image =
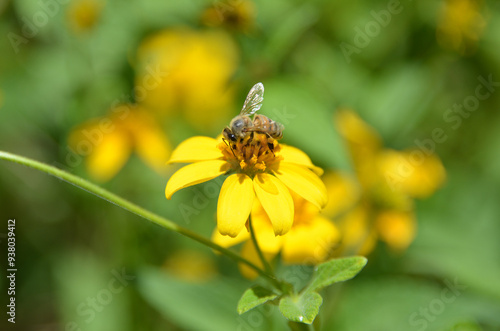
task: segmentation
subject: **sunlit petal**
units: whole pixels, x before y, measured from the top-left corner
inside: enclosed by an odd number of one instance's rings
[[[332,217],[336,216],[352,207],[358,200],[360,195],[360,189],[354,178],[346,174],[334,172],[327,172],[322,178],[327,190],[328,196],[328,202],[322,212],[325,215]]]
[[[131,153],[131,142],[121,130],[116,129],[113,131],[103,135],[102,140],[98,143],[90,145],[91,147],[91,152],[85,160],[87,168],[92,177],[100,181],[106,181],[115,176],[117,172],[121,169],[128,159]],[[84,140],[88,143],[89,143],[89,140]]]
[[[337,129],[347,142],[347,146],[352,159],[354,168],[362,185],[367,186],[371,185],[373,170],[373,163],[375,157],[381,148],[382,144],[381,138],[375,130],[361,119],[353,110],[341,110],[335,114],[335,120]]]
[[[445,170],[439,158],[433,154],[428,155],[424,151],[417,149],[402,152],[391,150],[386,150],[378,156],[378,169],[392,190],[401,192],[413,197],[424,198],[429,196],[438,188],[443,184],[446,176]]]
[[[262,173],[255,176],[254,184],[255,193],[272,223],[275,235],[282,235],[288,232],[293,224],[294,206],[292,198],[286,186],[277,178],[269,174]]]
[[[186,166],[180,169],[172,175],[167,184],[165,191],[166,198],[170,199],[172,195],[180,189],[208,181],[224,173],[228,170],[226,161],[220,160],[212,160],[210,161],[206,161],[194,163]]]
[[[219,197],[217,209],[217,225],[219,232],[223,235],[227,235],[234,238],[241,232],[249,216],[254,200],[255,195],[251,178],[244,174],[233,174],[224,181]]]
[[[340,238],[340,233],[336,226],[329,220],[319,215],[313,219],[294,226],[290,232],[284,238],[285,240],[283,245],[282,254],[283,259],[286,263],[295,264],[316,264],[325,260],[329,255],[334,247],[339,244]]]
[[[168,163],[189,163],[193,162],[211,160],[218,159],[222,157],[222,152],[216,147],[221,141],[209,137],[199,136],[195,136],[184,141],[178,145],[172,153]]]
[[[378,215],[375,221],[377,230],[381,240],[385,241],[390,247],[396,250],[401,251],[406,249],[414,239],[416,230],[416,221],[412,212],[405,212],[392,210],[382,212]]]
[[[173,275],[185,282],[202,283],[214,278],[217,274],[217,266],[214,257],[208,253],[199,250],[189,249],[178,249],[170,253],[163,264],[163,268]]]
[[[217,244],[225,248],[233,246],[250,239],[250,234],[244,227],[237,236],[233,238],[234,237],[226,236],[222,235],[217,228],[213,231],[211,238],[212,241]]]
[[[283,241],[284,236],[276,236],[271,222],[267,214],[258,200],[256,200],[252,209],[251,215],[252,219],[252,225],[255,233],[256,239],[258,243],[260,248],[263,252],[277,254],[281,248]]]
[[[320,168],[315,166],[310,159],[308,155],[299,149],[288,145],[280,144],[281,149],[279,153],[284,158],[283,162],[291,163],[299,165],[304,166],[312,170],[319,176],[323,175],[323,170]]]
[[[336,113],[335,116],[336,126],[343,137],[351,144],[363,149],[378,149],[381,145],[381,139],[377,132],[370,126],[366,123],[352,110],[345,109]]]
[[[368,221],[368,211],[361,206],[359,206],[348,213],[339,221],[339,225],[342,235],[342,240],[343,254],[346,255],[358,254],[362,251],[364,255],[370,253],[373,249],[376,242],[376,237],[373,237],[373,231],[371,231]]]
[[[278,169],[274,171],[275,176],[282,181],[286,186],[305,199],[316,205],[320,209],[324,207],[328,200],[327,192],[325,186],[318,176],[308,169],[298,165],[281,162]]]
[[[161,172],[166,168],[165,164],[172,149],[169,141],[167,137],[156,123],[150,123],[146,122],[144,123],[139,123],[133,130],[135,146],[136,151],[142,159],[157,171]]]

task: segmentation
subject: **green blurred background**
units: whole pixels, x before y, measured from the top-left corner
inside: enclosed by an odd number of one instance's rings
[[[116,102],[134,103],[134,83],[139,74],[137,52],[146,37],[164,30],[217,31],[234,45],[236,55],[226,85],[233,92],[225,112],[208,114],[215,122],[195,123],[180,112],[158,116],[158,123],[173,146],[195,134],[216,136],[239,110],[250,87],[261,80],[267,88],[262,113],[285,123],[285,142],[299,147],[311,156],[314,163],[326,169],[350,170],[349,154],[334,126],[332,114],[341,107],[352,108],[383,137],[386,146],[398,149],[415,147],[415,140],[431,139],[434,128],[442,128],[449,138],[435,148],[447,171],[447,183],[431,197],[417,202],[418,234],[404,254],[393,254],[381,243],[369,257],[368,265],[355,279],[325,292],[320,321],[323,330],[500,330],[500,114],[500,52],[500,4],[496,1],[451,0],[353,1],[178,1],[2,0],[0,8],[0,149],[39,160],[92,180],[84,161],[68,162],[68,139],[75,128],[91,119],[105,116]],[[6,252],[7,219],[16,218],[16,325],[10,324],[2,308],[1,329],[32,330],[284,330],[288,329],[277,308],[264,307],[238,317],[235,309],[239,297],[252,282],[242,279],[234,263],[202,246],[149,223],[83,191],[40,172],[2,161],[0,165],[0,236],[2,251]],[[215,225],[216,193],[193,215],[186,217],[180,206],[191,205],[208,184],[179,191],[171,202],[164,199],[164,187],[175,166],[157,172],[132,153],[123,168],[102,185],[111,191],[209,237]],[[493,81],[489,97],[478,101],[477,109],[451,122],[444,117],[448,110],[475,95],[479,76]],[[195,91],[213,91],[206,100],[221,98],[208,79],[197,84]],[[193,69],[188,80],[196,81],[197,70]],[[4,295],[7,283],[3,275],[0,280]],[[5,269],[6,253],[2,253],[2,276]]]

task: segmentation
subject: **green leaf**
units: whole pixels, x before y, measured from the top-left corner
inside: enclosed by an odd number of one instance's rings
[[[203,283],[191,283],[183,281],[157,269],[146,268],[137,273],[138,289],[145,301],[160,312],[167,319],[183,329],[190,330],[218,331],[223,330],[237,330],[245,320],[237,314],[235,307],[238,299],[238,294],[244,289],[243,284],[229,279],[216,279]]]
[[[303,34],[317,21],[318,17],[317,9],[309,4],[306,4],[292,9],[280,20],[275,29],[271,29],[269,40],[267,43],[267,47],[264,51],[270,61],[277,64],[281,62],[289,54],[292,47]]]
[[[446,331],[482,331],[482,328],[475,322],[458,322]]]
[[[322,303],[322,297],[316,292],[305,292],[298,295],[292,295],[283,297],[280,301],[279,308],[282,314],[289,320],[295,322],[299,322],[308,324],[312,323],[319,312],[319,309]]]
[[[285,128],[283,143],[289,144],[304,150],[310,156],[313,161],[320,160],[331,167],[335,166],[344,169],[349,169],[348,155],[345,149],[344,143],[338,133],[334,130],[332,114],[328,110],[330,106],[329,100],[318,95],[314,88],[305,86],[303,81],[295,82],[291,78],[268,80],[265,85],[266,92],[265,103],[260,113],[270,117],[270,118],[283,124]]]
[[[333,312],[323,307],[321,317],[324,317],[322,326],[322,330],[340,330],[345,331],[374,330],[445,331],[480,331],[472,329],[460,328],[459,322],[472,321],[481,321],[481,324],[490,326],[489,330],[500,330],[499,300],[494,299],[491,295],[481,296],[470,287],[463,291],[454,293],[445,282],[439,284],[436,279],[444,280],[437,275],[436,278],[405,276],[393,276],[385,274],[378,277],[366,277],[353,284],[346,283],[337,299],[340,303]],[[459,278],[459,284],[464,285]],[[453,279],[448,280],[453,283]]]
[[[362,268],[366,265],[367,261],[366,257],[357,256],[355,257],[350,257],[346,258],[334,259],[318,265],[309,285],[306,290],[310,292],[317,291],[334,283],[344,281],[352,278],[361,271]]]
[[[265,303],[278,297],[278,295],[270,290],[260,286],[255,286],[246,290],[240,299],[238,303],[237,311],[240,315],[260,305]]]
[[[317,315],[313,322],[313,324],[306,324],[298,322],[288,321],[288,325],[291,330],[292,331],[310,331],[321,330],[321,315]]]
[[[311,331],[311,326],[307,324],[296,322],[289,321],[288,324],[289,328],[293,331]]]

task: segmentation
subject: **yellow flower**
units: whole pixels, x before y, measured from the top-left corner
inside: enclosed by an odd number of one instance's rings
[[[86,157],[85,164],[90,174],[97,180],[106,181],[112,178],[124,165],[134,151],[149,165],[158,172],[162,172],[171,150],[170,143],[155,120],[138,105],[121,105],[112,109],[107,117],[95,119],[83,124],[72,131],[69,138],[69,144],[75,152]]]
[[[255,19],[255,6],[253,1],[244,0],[236,1],[231,1],[217,1],[204,11],[201,19],[204,24],[211,27],[222,26],[232,29],[247,32],[253,27]]]
[[[385,241],[393,250],[402,251],[414,240],[416,229],[413,198],[424,198],[429,196],[443,184],[446,174],[441,162],[437,156],[417,149],[398,151],[383,148],[381,140],[375,130],[366,124],[353,111],[345,110],[337,114],[337,123],[340,132],[346,141],[353,163],[355,176],[339,173],[327,173],[323,179],[326,185],[330,202],[323,211],[325,215],[336,218],[342,234],[343,254],[368,254],[375,246],[377,240]]]
[[[195,283],[199,283],[208,281],[214,278],[217,274],[217,269],[213,259],[205,254],[202,253],[195,250],[190,250],[186,249],[184,250],[176,251],[166,259],[163,266],[165,270],[182,280]]]
[[[98,20],[104,5],[104,1],[94,0],[74,0],[69,4],[67,11],[67,19],[71,27],[75,32],[79,33],[87,31],[91,29],[95,25]]]
[[[199,136],[190,138],[183,142],[173,151],[169,163],[192,163],[175,172],[166,185],[166,198],[170,199],[175,192],[183,188],[210,180],[224,174],[229,174],[222,185],[217,205],[217,225],[219,233],[235,238],[242,232],[255,202],[259,201],[269,218],[272,225],[274,235],[283,235],[290,230],[294,217],[294,205],[290,191],[294,192],[319,208],[323,207],[327,201],[326,188],[316,173],[322,170],[314,166],[307,155],[294,147],[279,144],[276,140],[263,133],[255,133],[239,139],[234,143],[227,144],[220,139]]]
[[[437,30],[437,37],[438,41],[443,47],[457,51],[462,54],[470,53],[470,51],[474,49],[476,44],[486,25],[486,22],[480,12],[482,0],[446,0],[443,6],[439,24]]]
[[[236,70],[238,58],[237,47],[227,34],[221,31],[195,31],[187,29],[168,29],[160,32],[146,39],[138,49],[136,69],[136,100],[146,107],[162,114],[172,114],[181,112],[190,123],[204,130],[220,126],[227,121],[234,97],[234,89],[230,87],[229,82]]]
[[[283,261],[288,264],[305,264],[314,265],[324,261],[330,256],[332,249],[340,242],[340,232],[331,221],[320,214],[320,209],[315,205],[292,192],[295,213],[292,227],[289,232],[282,236],[274,236],[270,218],[259,203],[255,203],[252,213],[252,223],[257,241],[262,252],[268,262],[280,252]],[[262,263],[248,232],[243,230],[236,238],[224,237],[216,229],[212,235],[212,241],[224,247],[229,247],[244,242],[241,255],[263,269]],[[240,264],[239,269],[245,277],[252,279],[257,277],[257,273],[246,265]]]

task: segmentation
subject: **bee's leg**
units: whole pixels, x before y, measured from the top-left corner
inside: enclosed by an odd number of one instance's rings
[[[273,143],[269,143],[268,141],[267,145],[268,143],[268,147],[271,152],[272,152],[273,156],[275,156],[274,151],[274,145]],[[274,139],[269,135],[271,134],[267,133],[265,134],[269,137],[267,138]]]
[[[275,156],[274,151],[274,145],[272,143],[268,143],[269,150],[272,152],[273,156]]]
[[[252,142],[254,138],[254,131],[250,131],[250,137],[248,141],[247,142],[248,144]]]
[[[231,151],[233,153],[233,157],[234,155],[236,158],[236,156],[232,147],[230,143],[227,142],[225,138],[222,138],[222,139],[227,146],[230,147]]]

